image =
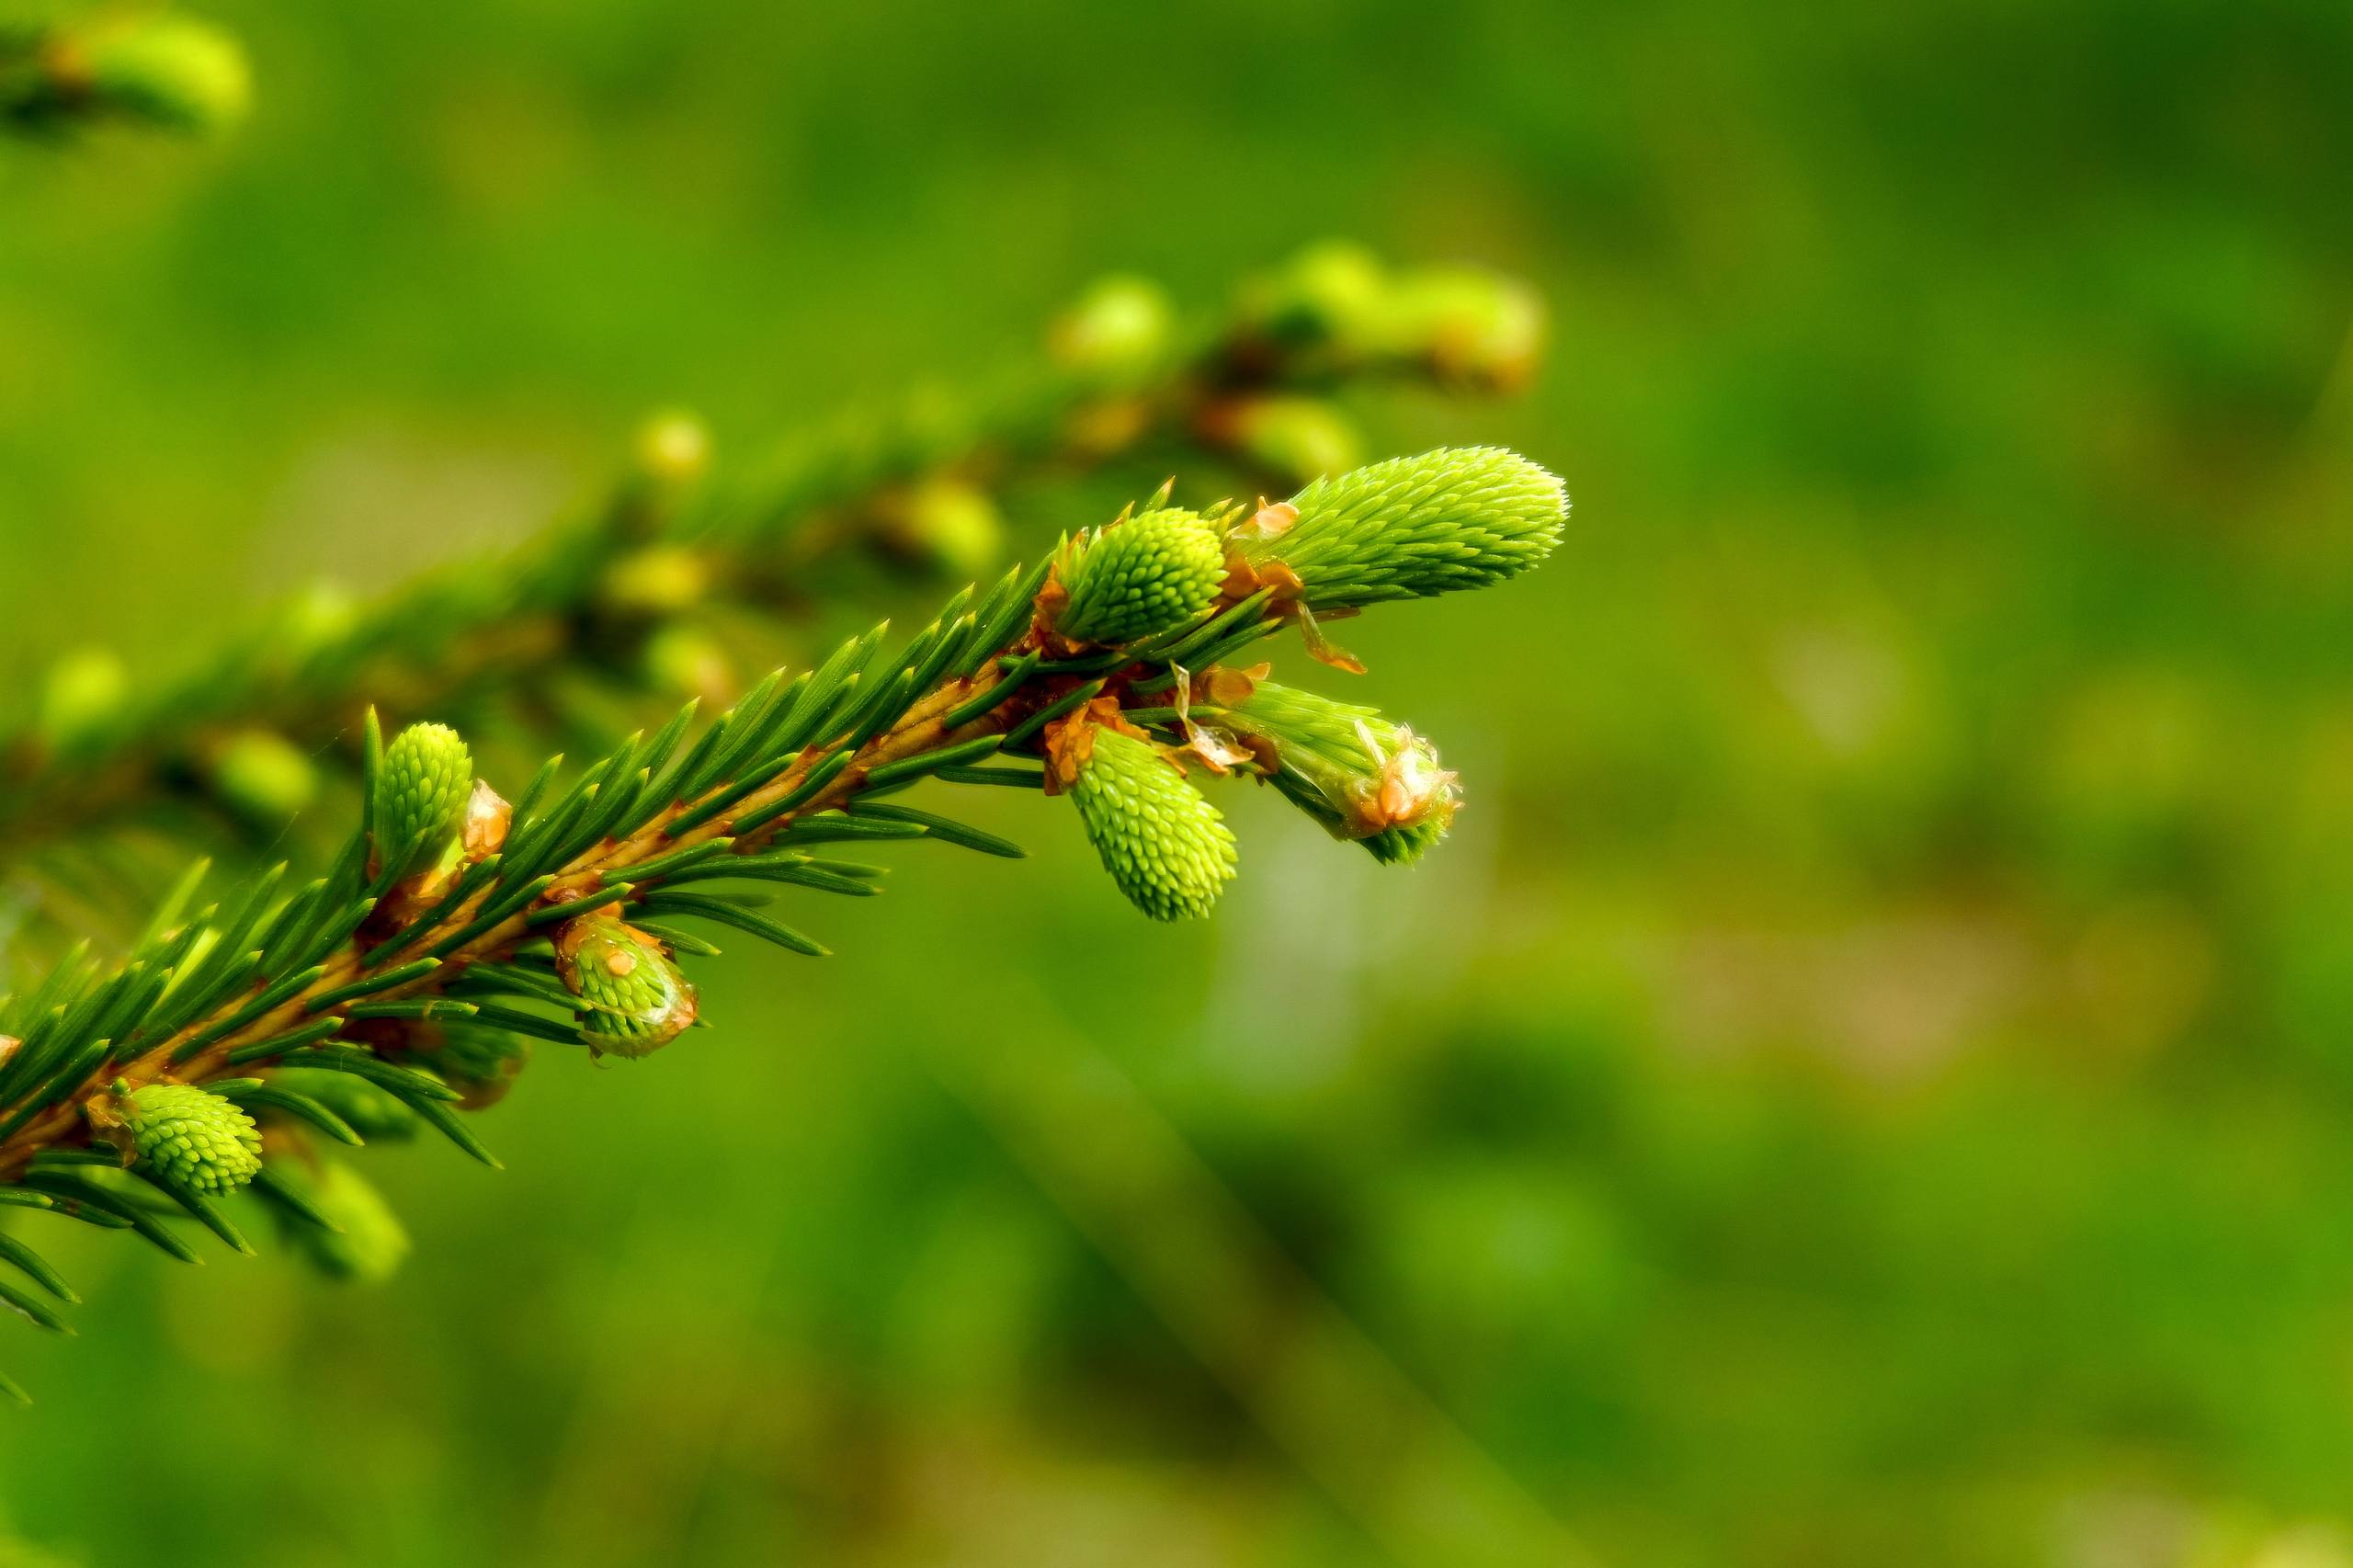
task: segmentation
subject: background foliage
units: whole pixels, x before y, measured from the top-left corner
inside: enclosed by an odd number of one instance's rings
[[[528,533],[608,471],[633,418],[665,399],[704,409],[727,452],[916,377],[992,366],[1089,276],[1129,267],[1205,301],[1236,273],[1336,232],[1411,259],[1483,259],[1538,279],[1556,312],[1553,367],[1523,403],[1380,405],[1379,448],[1507,439],[1568,476],[1577,520],[1555,566],[1508,591],[1352,627],[1388,705],[1436,735],[1473,791],[1449,851],[1403,877],[1336,854],[1270,798],[1236,802],[1253,862],[1210,927],[1163,932],[1128,913],[1077,835],[984,801],[975,818],[1031,844],[1026,867],[932,858],[896,897],[834,911],[841,960],[712,969],[713,1032],[638,1072],[540,1071],[487,1124],[510,1170],[392,1150],[371,1163],[421,1233],[407,1272],[372,1293],[326,1290],[279,1257],[172,1274],[119,1244],[75,1249],[87,1341],[18,1343],[45,1403],[0,1426],[9,1525],[72,1558],[230,1563],[1431,1562],[1449,1508],[1492,1523],[1501,1562],[1555,1515],[1612,1562],[2135,1563],[2323,1560],[2353,1514],[2353,1101],[2348,574],[2353,19],[2336,3],[1552,6],[848,6],[223,2],[256,59],[256,118],[222,150],[130,142],[0,162],[0,653],[21,672],[96,636],[157,670],[319,574],[365,584]],[[1025,501],[1022,545],[1094,514],[1094,494]]]

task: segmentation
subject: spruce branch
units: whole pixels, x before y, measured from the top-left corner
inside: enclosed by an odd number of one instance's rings
[[[248,1247],[228,1202],[250,1191],[291,1227],[325,1231],[303,1248],[335,1273],[373,1278],[395,1262],[406,1238],[356,1172],[319,1157],[317,1139],[346,1144],[430,1128],[483,1163],[497,1163],[461,1114],[500,1098],[536,1040],[633,1060],[660,1051],[702,1019],[680,958],[715,950],[678,923],[699,921],[812,957],[826,949],[767,911],[780,891],[870,896],[879,869],[826,850],[860,840],[926,838],[1003,856],[1017,847],[892,796],[924,782],[1063,793],[1115,882],[1143,914],[1162,920],[1206,915],[1237,868],[1235,841],[1194,776],[1265,778],[1339,835],[1364,839],[1383,860],[1412,859],[1442,835],[1460,796],[1427,745],[1375,713],[1278,687],[1233,660],[1288,627],[1314,628],[1315,574],[1285,564],[1281,537],[1345,531],[1350,561],[1399,598],[1487,585],[1528,570],[1557,543],[1567,505],[1558,480],[1522,458],[1485,448],[1387,462],[1283,503],[1176,513],[1164,501],[1071,539],[1040,563],[954,596],[934,621],[893,651],[880,625],[798,676],[779,669],[696,735],[691,703],[653,735],[635,734],[560,787],[551,766],[511,805],[473,771],[463,739],[438,723],[415,723],[386,743],[372,711],[363,728],[363,817],[325,874],[282,896],[283,867],[192,915],[202,871],[185,876],[133,951],[110,971],[78,954],[1,1015],[0,1201],[133,1232],[177,1258],[197,1255],[166,1217],[192,1218],[240,1251]],[[45,1326],[63,1326],[57,1311],[0,1278],[0,1297]],[[54,1276],[17,1242],[0,1253],[45,1287]],[[1214,578],[1195,559],[1206,528],[1225,562]],[[1074,631],[1073,606],[1095,607],[1085,625],[1118,628],[1112,639]]]
[[[1383,272],[1367,258],[1325,248],[1248,285],[1224,320],[1187,334],[1158,290],[1135,279],[1111,279],[1083,297],[1055,327],[1047,361],[1011,370],[957,403],[923,396],[805,437],[746,479],[706,484],[710,437],[689,415],[651,420],[608,502],[553,529],[508,561],[442,570],[364,608],[322,594],[304,598],[178,680],[140,683],[103,649],[70,652],[54,665],[22,715],[0,722],[0,859],[138,817],[160,801],[191,802],[271,835],[320,792],[319,767],[354,768],[348,716],[366,700],[396,727],[420,715],[542,703],[571,676],[632,700],[731,693],[725,657],[703,629],[718,614],[785,621],[806,613],[829,568],[869,555],[925,571],[976,572],[995,559],[1001,529],[992,494],[1031,477],[1069,472],[1154,447],[1217,455],[1257,473],[1314,478],[1347,443],[1299,436],[1300,421],[1348,382],[1412,380],[1472,389],[1515,386],[1533,361],[1537,318],[1518,284],[1456,270]],[[1351,255],[1345,294],[1330,287],[1335,254]],[[1518,324],[1502,337],[1478,324],[1501,315]],[[1454,301],[1450,314],[1429,304],[1434,289]]]

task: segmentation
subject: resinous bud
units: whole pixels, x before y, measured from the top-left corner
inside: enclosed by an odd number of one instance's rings
[[[1102,862],[1122,892],[1147,915],[1164,922],[1207,915],[1234,873],[1237,857],[1234,837],[1218,812],[1184,774],[1151,744],[1119,731],[1100,728],[1090,736],[1091,746],[1066,790]]]
[[[660,1049],[693,1023],[697,1010],[697,994],[656,938],[608,914],[597,912],[564,924],[554,940],[556,967],[566,988],[582,1002],[582,1037],[597,1053],[637,1059]]]

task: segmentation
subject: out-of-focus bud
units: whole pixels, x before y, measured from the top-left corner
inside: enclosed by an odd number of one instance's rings
[[[1059,363],[1088,378],[1115,383],[1132,380],[1152,370],[1166,354],[1173,336],[1174,311],[1165,291],[1151,279],[1117,274],[1097,281],[1054,324],[1050,335],[1050,349]]]
[[[1379,261],[1361,246],[1343,242],[1326,242],[1302,252],[1279,269],[1245,288],[1244,312],[1267,336],[1282,343],[1327,345],[1342,358],[1355,358],[1367,350],[1377,335],[1389,286]]]
[[[653,618],[675,614],[702,601],[709,585],[710,564],[700,552],[680,544],[658,544],[630,551],[610,562],[603,575],[598,593],[605,608],[621,615]]]
[[[659,629],[646,640],[640,662],[647,684],[656,692],[665,696],[698,698],[713,709],[723,706],[736,695],[739,685],[733,661],[720,642],[702,628],[674,621]]]
[[[709,469],[712,444],[710,430],[699,417],[688,410],[664,410],[648,418],[639,428],[633,444],[636,472],[645,481],[666,490],[683,490],[699,483]]]
[[[272,1162],[278,1178],[296,1187],[314,1210],[337,1227],[332,1230],[302,1219],[289,1219],[284,1236],[315,1267],[331,1278],[363,1284],[378,1284],[394,1275],[411,1250],[411,1240],[401,1221],[377,1189],[354,1169],[340,1161],[322,1160],[313,1166],[300,1159]]]
[[[1268,396],[1236,400],[1212,417],[1213,434],[1253,464],[1295,484],[1354,468],[1361,460],[1361,438],[1356,427],[1339,409],[1324,399],[1298,396]]]
[[[1384,330],[1389,350],[1400,357],[1423,361],[1440,381],[1501,392],[1525,388],[1539,367],[1546,332],[1546,315],[1540,297],[1522,283],[1474,269],[1447,268],[1415,272],[1399,280],[1387,305]]]
[[[73,651],[60,657],[48,670],[41,687],[38,722],[42,739],[51,750],[66,750],[95,735],[121,711],[130,694],[130,675],[124,663],[109,649],[92,647]]]
[[[205,777],[214,795],[238,816],[259,827],[277,827],[297,815],[314,800],[319,787],[319,773],[311,757],[277,731],[255,728],[239,731],[222,740],[208,760]]]
[[[901,551],[949,575],[960,578],[977,577],[998,563],[1003,552],[1006,526],[995,502],[985,492],[958,480],[940,478],[926,482],[908,492],[889,526],[890,542]]]
[[[207,23],[166,13],[124,17],[63,38],[52,46],[51,71],[62,95],[106,113],[199,136],[222,134],[242,120],[251,102],[250,77],[244,51],[232,37]]]

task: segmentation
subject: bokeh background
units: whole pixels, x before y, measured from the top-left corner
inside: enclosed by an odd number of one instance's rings
[[[0,663],[16,676],[95,636],[164,672],[315,577],[369,585],[529,534],[599,484],[648,406],[702,409],[727,460],[859,399],[1000,364],[1092,276],[1140,270],[1198,305],[1303,243],[1345,234],[1404,261],[1479,260],[1536,281],[1553,310],[1550,367],[1522,400],[1369,399],[1374,449],[1504,440],[1566,475],[1577,510],[1555,563],[1506,591],[1381,614],[1348,630],[1383,703],[1438,737],[1472,792],[1454,843],[1415,872],[1384,874],[1260,794],[1233,799],[1245,871],[1215,923],[1164,931],[1126,911],[1066,817],[1015,797],[972,810],[1034,851],[1014,866],[910,846],[886,900],[820,911],[836,960],[734,956],[705,971],[713,1031],[629,1072],[548,1060],[484,1122],[505,1175],[426,1146],[368,1155],[421,1244],[389,1287],[336,1290],[280,1256],[183,1270],[103,1239],[63,1258],[91,1301],[74,1343],[10,1335],[6,1357],[42,1403],[0,1423],[0,1504],[26,1562],[278,1564],[1303,1564],[1381,1562],[2343,1564],[2353,1547],[2353,14],[2337,0],[1364,5],[785,6],[730,0],[217,1],[255,59],[256,114],[218,149],[128,140],[0,161]],[[1014,524],[1022,546],[1078,521],[1040,497]]]

